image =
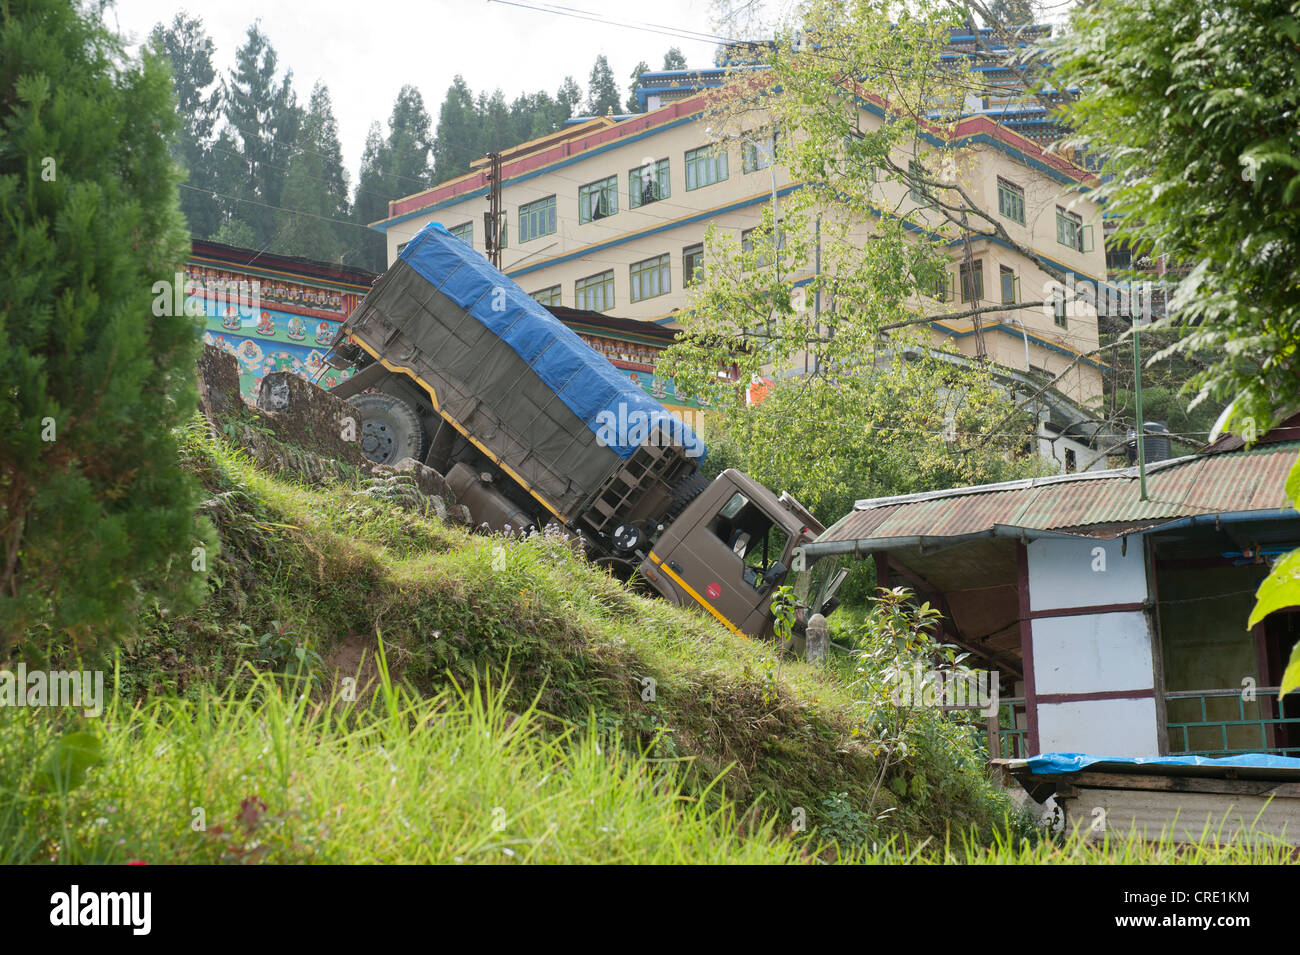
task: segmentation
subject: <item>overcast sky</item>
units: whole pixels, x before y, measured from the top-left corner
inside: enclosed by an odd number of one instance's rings
[[[169,22],[179,10],[199,15],[216,46],[216,66],[225,75],[250,24],[258,19],[278,54],[281,69],[292,68],[298,99],[304,106],[316,81],[330,87],[351,184],[355,186],[367,128],[375,119],[385,124],[399,88],[408,82],[420,88],[435,125],[442,96],[456,73],[462,74],[475,93],[500,87],[509,101],[521,93],[544,89],[553,95],[566,75],[572,74],[584,90],[596,55],[605,54],[625,95],[632,69],[641,59],[657,70],[668,47],[679,46],[691,67],[711,65],[715,44],[529,10],[488,0],[238,0],[118,0],[105,19],[138,43],[159,21]],[[596,12],[604,18],[711,33],[707,0],[655,0],[651,3],[622,0],[559,0],[566,8]]]

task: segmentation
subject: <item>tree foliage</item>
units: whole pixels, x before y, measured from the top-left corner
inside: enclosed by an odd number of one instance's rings
[[[756,81],[746,73],[719,102],[709,120],[722,143],[769,144],[776,130],[777,158],[802,187],[774,200],[746,238],[716,227],[706,235],[706,270],[679,322],[683,331],[660,367],[717,411],[713,441],[759,478],[795,491],[824,513],[838,515],[855,498],[994,480],[1041,471],[1031,446],[1029,416],[1011,413],[1009,395],[987,365],[957,353],[952,344],[937,350],[924,326],[931,318],[963,314],[928,297],[951,264],[949,247],[1001,227],[946,170],[964,159],[941,135],[960,116],[963,77],[944,65],[941,48],[953,23],[947,9],[869,3],[853,6],[851,19],[837,3],[817,2],[808,7],[801,25],[818,38],[815,50],[794,51],[788,43],[772,48],[770,76]],[[864,128],[843,84],[843,75],[866,77],[856,96],[890,103],[878,128]],[[926,203],[893,202],[882,210],[882,184],[928,197]],[[771,378],[767,399],[751,408],[744,398],[752,381]],[[734,377],[717,376],[724,366],[732,366]]]
[[[662,69],[665,71],[672,70],[687,69],[687,63],[685,58],[680,49],[676,47],[671,47],[665,54]]]
[[[278,53],[257,24],[249,28],[245,43],[237,51],[235,68],[230,72],[224,85],[224,117],[229,128],[237,138],[239,162],[232,167],[234,178],[223,184],[222,192],[238,199],[228,208],[228,217],[242,218],[251,228],[261,248],[273,242],[277,227],[276,210],[280,206],[284,182],[301,119],[301,113],[292,85],[292,70],[277,78]]]
[[[1172,348],[1196,353],[1221,349],[1222,357],[1192,379],[1201,397],[1237,398],[1236,419],[1252,418],[1258,432],[1300,405],[1300,293],[1300,141],[1293,121],[1300,104],[1300,26],[1292,2],[1231,0],[1210,7],[1171,0],[1110,0],[1075,11],[1070,30],[1050,51],[1059,85],[1076,85],[1083,91],[1064,114],[1077,130],[1078,143],[1104,160],[1105,180],[1099,191],[1122,222],[1120,234],[1138,252],[1153,250],[1192,268],[1179,284],[1164,324],[1186,328]]]
[[[617,113],[621,107],[621,102],[617,84],[612,70],[605,55],[601,54],[597,57],[590,74],[585,111],[587,115],[600,117],[612,110]]]
[[[278,248],[290,250],[295,254],[327,262],[338,262],[350,236],[340,230],[349,229],[349,183],[343,164],[337,126],[328,89],[318,83],[314,89],[297,137],[285,181],[275,243]]]
[[[21,0],[7,6],[0,40],[0,348],[7,362],[0,400],[0,657],[15,638],[25,636],[39,653],[88,646],[125,628],[131,612],[150,591],[172,595],[202,585],[203,575],[191,571],[193,547],[213,543],[196,538],[194,485],[177,469],[174,430],[195,408],[194,363],[199,346],[196,320],[158,306],[154,282],[171,284],[189,250],[176,192],[181,173],[170,151],[180,126],[167,65],[148,45],[137,62],[127,58],[120,42],[87,13],[61,0]]]
[[[149,38],[156,51],[164,54],[171,66],[177,100],[177,111],[184,125],[172,151],[187,172],[187,188],[181,189],[181,207],[193,234],[209,236],[220,226],[219,210],[211,194],[217,187],[216,166],[213,154],[215,127],[221,112],[221,91],[213,64],[214,44],[204,31],[201,18],[189,16],[183,12],[175,15],[170,26],[156,25]]]

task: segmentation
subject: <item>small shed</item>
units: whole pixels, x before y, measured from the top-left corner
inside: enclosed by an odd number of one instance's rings
[[[1199,453],[1146,466],[1147,499],[1141,499],[1138,469],[1112,469],[862,501],[804,550],[809,561],[874,556],[880,586],[907,586],[944,612],[944,636],[999,673],[1003,694],[995,754],[1022,758],[1045,752],[1103,752],[1130,757],[1184,754],[1217,756],[1256,752],[1300,755],[1300,694],[1277,698],[1285,661],[1300,635],[1300,610],[1272,614],[1251,631],[1245,627],[1257,588],[1279,556],[1300,545],[1300,517],[1287,500],[1284,481],[1300,453],[1299,415],[1248,449],[1231,436]]]

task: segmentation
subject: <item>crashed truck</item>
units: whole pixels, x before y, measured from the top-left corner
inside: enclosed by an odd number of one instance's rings
[[[772,592],[801,561],[799,549],[825,530],[815,517],[789,494],[776,495],[744,473],[730,468],[711,481],[696,472],[706,452],[698,436],[468,245],[434,222],[409,242],[342,327],[326,362],[355,372],[331,390],[358,409],[357,438],[366,457],[386,465],[411,457],[439,472],[479,525],[508,532],[558,525],[581,540],[589,558],[627,580],[635,573],[669,602],[706,611],[737,635],[773,638]],[[830,613],[837,603],[834,593],[846,572],[839,569],[816,581],[804,576],[793,644],[802,644],[802,625],[813,612]]]

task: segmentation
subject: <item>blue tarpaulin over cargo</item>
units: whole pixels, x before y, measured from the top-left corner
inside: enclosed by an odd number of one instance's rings
[[[513,349],[576,416],[621,457],[628,458],[657,426],[685,447],[704,447],[688,426],[633,383],[552,314],[463,241],[454,237],[440,223],[429,223],[402,251],[399,258]]]
[[[1166,766],[1194,766],[1300,770],[1300,758],[1254,753],[1215,758],[1198,756],[1124,757],[1098,756],[1074,753],[1050,753],[1027,758],[1026,764],[1030,771],[1037,775],[1057,775],[1077,772],[1098,764],[1112,764]]]

